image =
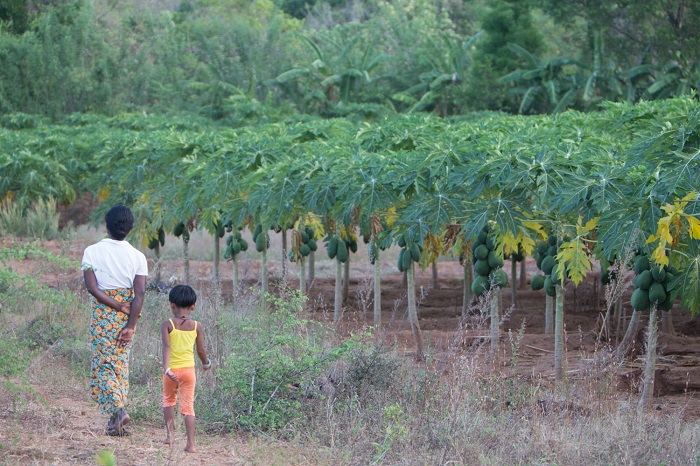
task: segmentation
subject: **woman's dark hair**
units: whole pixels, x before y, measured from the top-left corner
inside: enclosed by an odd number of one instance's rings
[[[193,288],[187,285],[176,285],[170,290],[169,295],[169,301],[173,303],[177,306],[181,308],[188,308],[195,304],[197,298],[196,293]]]
[[[129,208],[121,204],[117,204],[108,211],[105,216],[105,220],[108,232],[115,239],[121,241],[126,237],[133,227],[134,222],[134,218],[133,214]]]

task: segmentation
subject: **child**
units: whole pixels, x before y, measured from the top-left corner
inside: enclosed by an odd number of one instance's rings
[[[201,324],[191,319],[190,314],[195,310],[196,292],[188,285],[176,285],[169,293],[170,306],[175,318],[163,322],[161,328],[163,351],[163,407],[166,430],[165,444],[171,444],[173,440],[174,418],[174,407],[176,403],[178,388],[180,393],[180,413],[185,416],[185,421],[187,440],[185,451],[195,454],[195,430],[194,393],[196,382],[193,348],[196,344],[197,353],[205,371],[211,369],[211,362],[206,353],[204,329]]]

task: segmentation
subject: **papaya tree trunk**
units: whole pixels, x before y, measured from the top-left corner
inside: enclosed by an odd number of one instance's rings
[[[500,333],[499,329],[500,325],[501,305],[501,298],[502,292],[501,288],[496,288],[492,294],[492,299],[490,305],[490,338],[491,342],[490,349],[492,355],[495,355],[499,347],[500,341],[499,337]]]
[[[673,323],[673,318],[672,309],[662,313],[662,329],[663,333],[670,335],[675,335],[675,329]]]
[[[414,265],[412,260],[409,267],[406,271],[407,279],[407,285],[408,315],[409,321],[416,346],[417,352],[416,356],[417,360],[423,360],[426,356],[423,339],[417,315],[417,307],[415,291]]]
[[[311,251],[309,255],[308,274],[308,280],[307,287],[310,289],[312,286],[315,279],[315,252]]]
[[[434,259],[432,263],[432,288],[435,289],[439,289],[438,272],[438,268],[437,259]]]
[[[340,320],[341,316],[342,306],[342,263],[336,258],[335,263],[336,261],[335,291],[334,289],[334,324],[338,324]]]
[[[515,306],[517,294],[517,262],[514,258],[511,261],[511,282],[510,280],[511,288],[511,306]]]
[[[347,303],[349,296],[349,282],[350,260],[350,254],[348,251],[348,257],[344,264],[343,282],[342,299],[342,303]]]
[[[634,309],[626,332],[621,343],[617,347],[613,354],[613,359],[620,360],[625,358],[631,349],[636,335],[639,323],[641,312]]]
[[[527,277],[526,262],[526,258],[522,258],[524,259],[520,262],[520,266],[519,287],[521,289],[526,289],[527,287]]]
[[[373,303],[374,325],[377,326],[381,325],[381,271],[380,254],[380,250],[377,246],[374,264],[374,282]]]
[[[213,269],[213,280],[214,286],[218,288],[219,282],[219,268],[220,246],[220,239],[216,233],[214,235],[214,246]]]
[[[555,326],[555,331],[554,336],[555,342],[554,346],[555,370],[555,382],[557,383],[562,382],[564,375],[564,287],[559,284],[556,285]]]
[[[553,304],[554,299],[552,296],[546,295],[545,298],[545,334],[553,334],[553,314],[554,302]]]
[[[160,247],[160,243],[158,242],[155,247],[154,251],[155,255],[154,272],[156,282],[161,282],[161,260]]]
[[[190,284],[190,271],[189,248],[189,241],[183,237],[183,251],[184,273],[184,284]]]
[[[238,260],[235,254],[232,261],[232,306],[236,307],[235,306],[236,301],[238,297],[239,291],[239,279]]]
[[[266,296],[268,292],[267,266],[267,247],[265,247],[262,252],[261,263],[261,287],[263,304],[266,303]]]
[[[282,249],[281,253],[282,255],[281,259],[282,267],[282,281],[286,280],[287,272],[287,237],[286,230],[283,228],[281,232],[282,236]],[[303,268],[302,273],[303,275]]]
[[[656,305],[651,305],[647,335],[647,351],[645,365],[642,394],[639,400],[638,411],[640,415],[644,415],[649,409],[653,396],[655,373],[656,357],[657,359],[656,351],[658,336],[657,313]]]
[[[463,295],[462,312],[461,314],[463,318],[467,315],[469,306],[473,298],[473,293],[471,288],[471,284],[473,280],[473,271],[472,264],[470,260],[465,260],[464,267],[464,280]]]
[[[305,295],[306,293],[306,285],[305,281],[306,275],[305,258],[300,256],[299,261],[299,288],[301,295]]]

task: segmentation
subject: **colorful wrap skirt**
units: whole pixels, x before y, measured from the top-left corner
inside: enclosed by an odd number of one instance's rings
[[[93,354],[91,365],[91,384],[90,389],[92,397],[98,404],[102,412],[114,416],[125,404],[129,389],[129,346],[123,347],[118,344],[117,337],[119,333],[127,324],[129,316],[106,305],[98,302],[95,298],[91,296],[92,312],[91,328],[90,330]],[[132,301],[134,296],[132,289],[124,289],[103,290],[107,295],[119,302]]]

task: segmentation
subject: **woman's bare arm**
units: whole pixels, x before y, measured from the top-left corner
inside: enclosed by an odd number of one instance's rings
[[[107,295],[104,291],[99,289],[95,275],[93,270],[88,269],[84,271],[84,278],[87,290],[99,303],[103,304],[123,313],[130,314],[131,304],[130,302],[120,302]]]

